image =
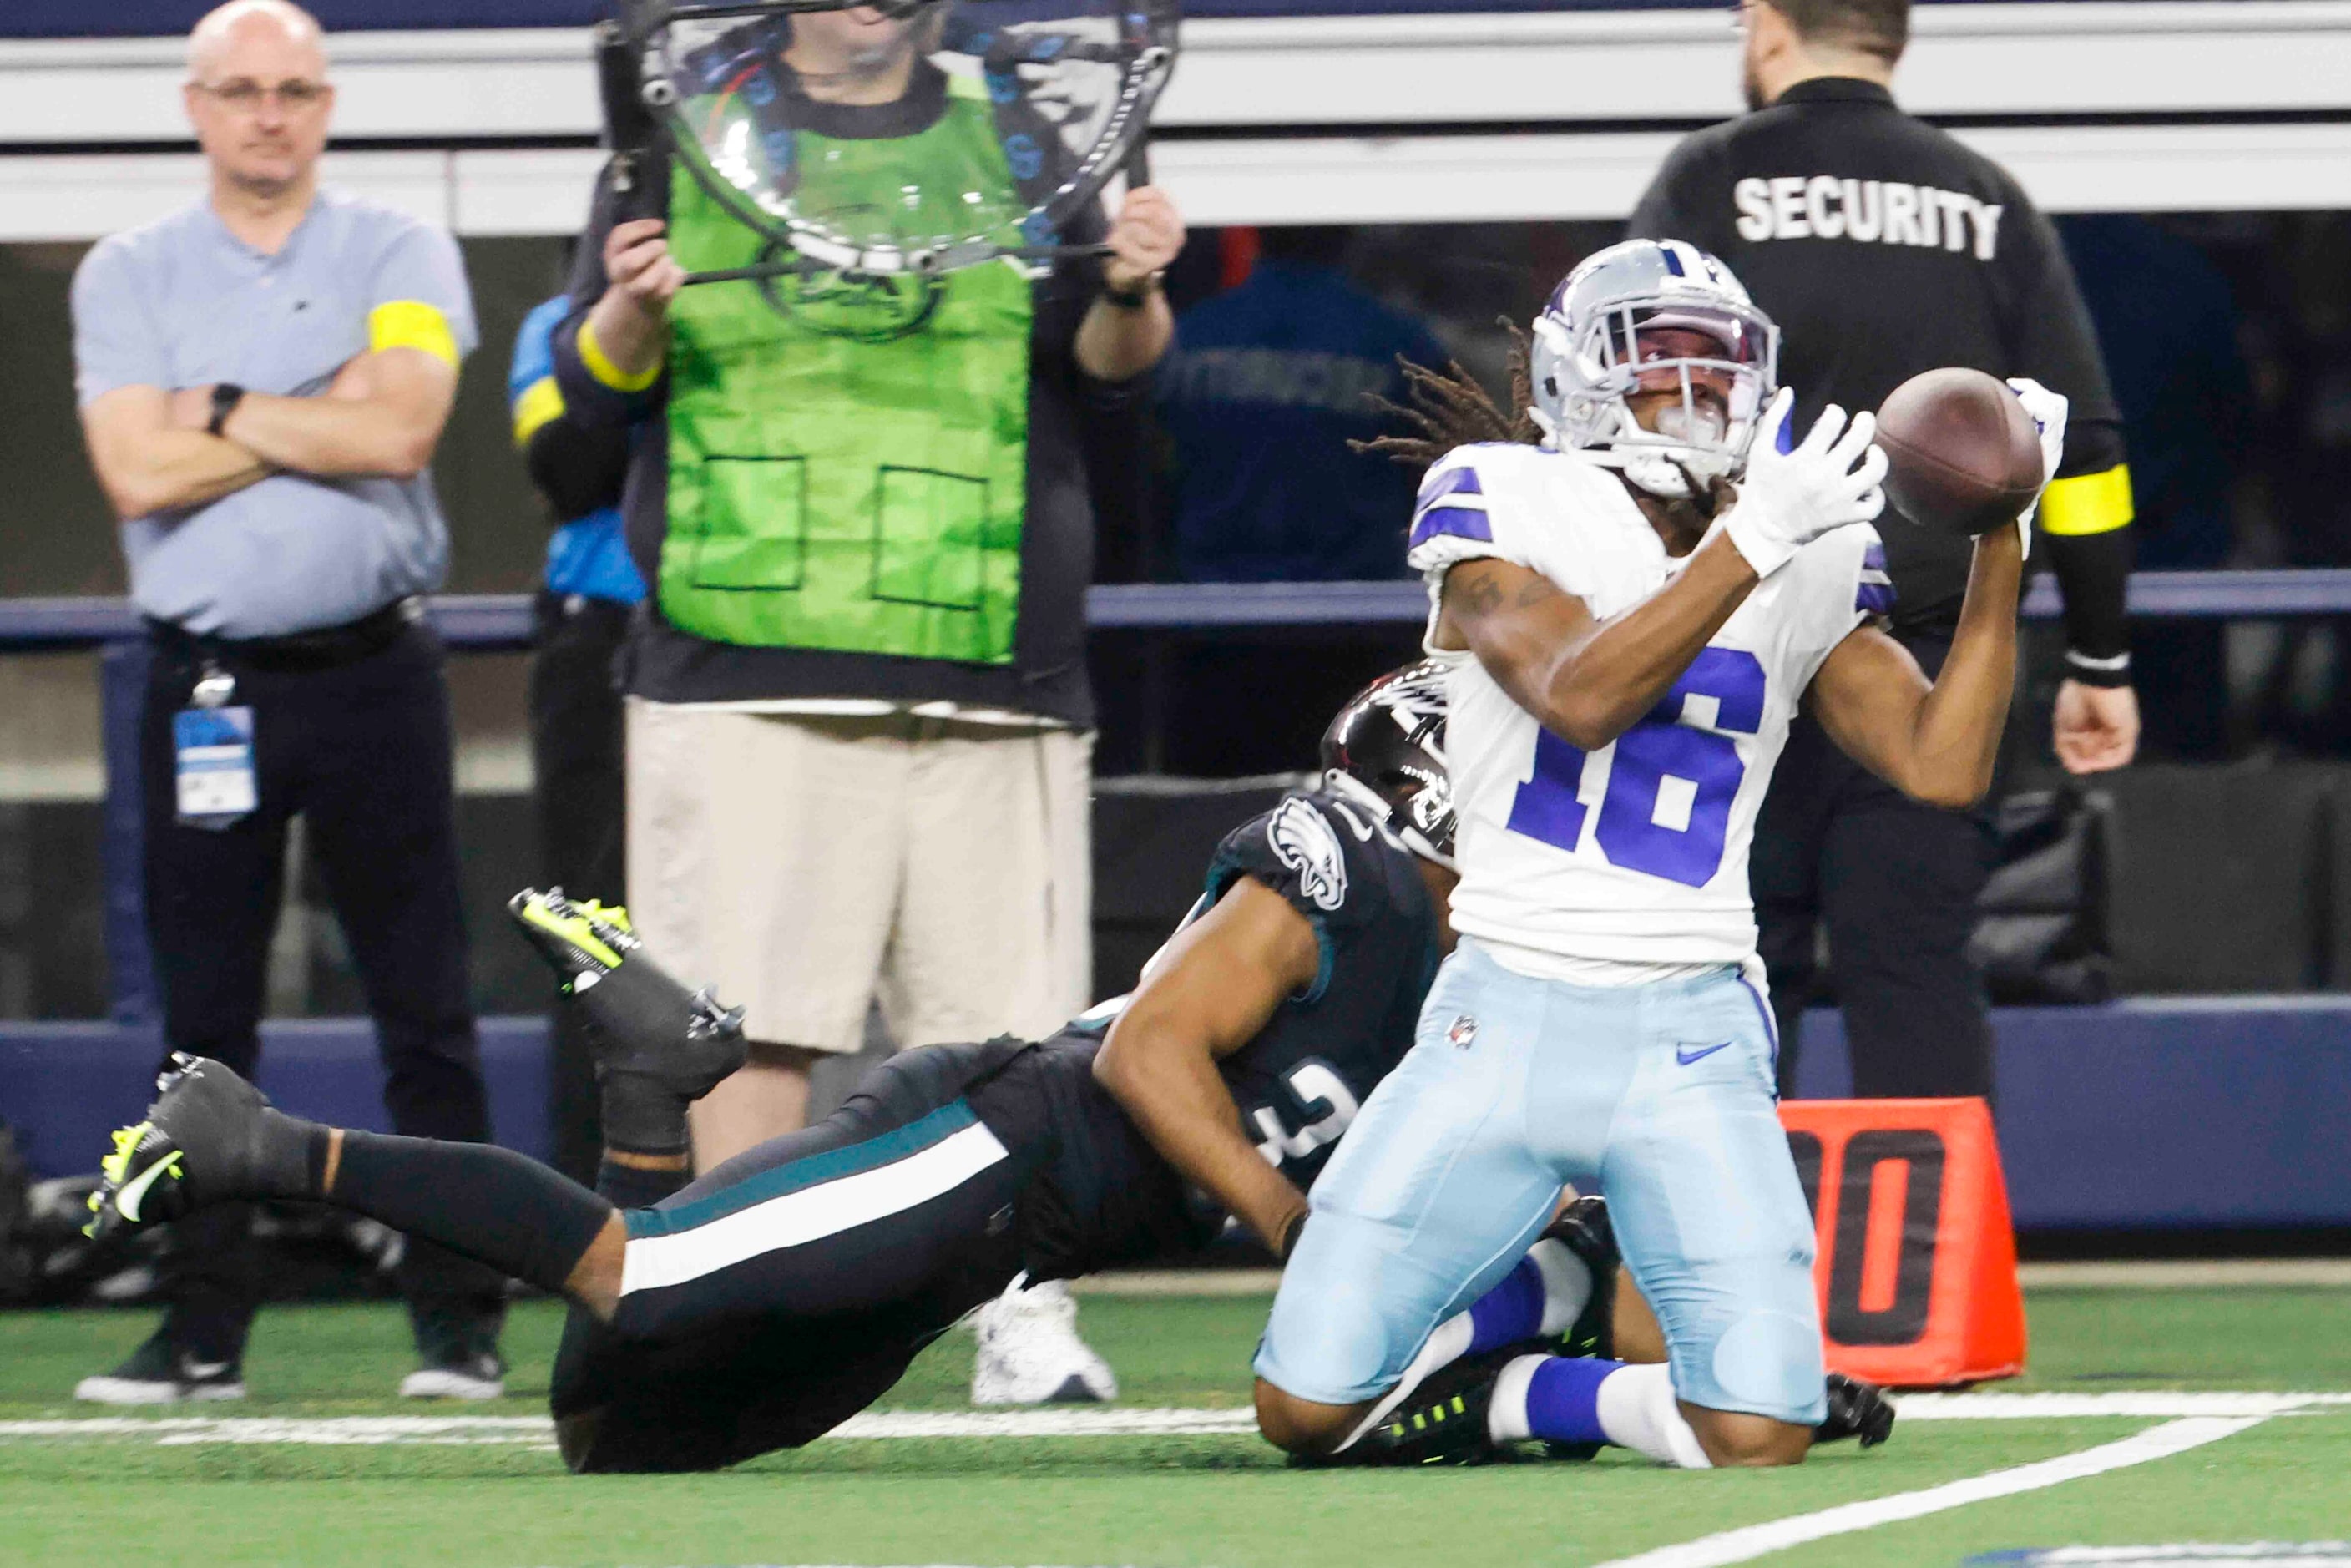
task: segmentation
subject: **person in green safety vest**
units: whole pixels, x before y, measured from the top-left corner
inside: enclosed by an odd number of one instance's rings
[[[620,662],[628,701],[628,878],[637,925],[676,963],[746,1006],[750,1062],[695,1109],[692,1161],[701,1170],[807,1121],[811,1066],[860,1049],[874,1005],[898,1047],[1010,1034],[1041,1039],[1091,1001],[1089,803],[1093,714],[1084,660],[1084,590],[1092,576],[1093,518],[1077,424],[1083,409],[1132,403],[1173,335],[1159,278],[1185,241],[1176,205],[1156,186],[1129,189],[1111,218],[1091,204],[1053,239],[1071,248],[1106,240],[1110,254],[1040,264],[1005,257],[932,277],[839,274],[681,287],[688,272],[747,267],[772,248],[673,162],[646,170],[627,211],[601,181],[554,348],[558,384],[576,420],[643,423],[622,504],[630,549],[651,589]],[[745,181],[788,184],[795,207],[837,226],[859,220],[906,247],[1001,217],[1008,244],[1039,241],[1017,226],[1035,176],[981,81],[944,72],[924,51],[936,17],[861,8],[758,20],[725,38],[744,134],[721,139]],[[764,103],[789,132],[756,134]]]

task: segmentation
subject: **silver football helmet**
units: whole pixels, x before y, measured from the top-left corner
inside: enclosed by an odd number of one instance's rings
[[[1720,261],[1684,241],[1641,239],[1618,244],[1589,256],[1559,285],[1533,323],[1531,366],[1536,418],[1551,447],[1588,451],[1646,493],[1668,499],[1687,496],[1689,483],[1739,476],[1760,421],[1775,394],[1779,330]],[[1664,409],[1653,432],[1637,423],[1628,400],[1638,390],[1668,390],[1677,381],[1681,405]]]

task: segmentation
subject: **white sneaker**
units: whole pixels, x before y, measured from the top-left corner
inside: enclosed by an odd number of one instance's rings
[[[76,1400],[114,1406],[130,1406],[244,1399],[247,1395],[239,1366],[233,1361],[205,1362],[172,1343],[161,1329],[110,1374],[85,1377],[77,1384],[74,1393]]]
[[[1064,1283],[1057,1281],[1025,1289],[1026,1273],[1016,1276],[999,1298],[978,1308],[971,1318],[979,1341],[971,1392],[972,1403],[981,1406],[1107,1402],[1117,1397],[1117,1382],[1109,1365],[1079,1337],[1075,1328],[1077,1305]]]
[[[486,1401],[504,1396],[503,1364],[495,1355],[483,1354],[460,1362],[423,1367],[406,1375],[399,1388],[401,1397]]]

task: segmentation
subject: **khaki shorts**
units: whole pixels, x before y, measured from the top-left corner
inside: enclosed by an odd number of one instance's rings
[[[1049,1034],[1090,1002],[1090,734],[1012,729],[941,719],[775,716],[631,701],[627,709],[628,873],[632,915],[653,953],[687,984],[712,984],[724,1002],[747,1008],[746,1031],[756,1041],[847,1053],[860,1047],[870,1000],[900,1046]]]

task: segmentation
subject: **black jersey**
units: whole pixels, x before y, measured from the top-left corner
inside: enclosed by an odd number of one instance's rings
[[[1411,1048],[1418,1013],[1439,962],[1440,917],[1410,851],[1362,807],[1332,794],[1300,791],[1227,836],[1208,869],[1203,910],[1247,876],[1280,894],[1311,921],[1322,960],[1314,981],[1281,1007],[1250,1042],[1218,1064],[1252,1141],[1301,1190],[1309,1186],[1373,1090]],[[1223,1217],[1206,1207],[1092,1075],[1092,1061],[1119,1010],[1112,1002],[1041,1044],[1021,1071],[1047,1098],[1061,1147],[1036,1202],[1024,1204],[1032,1272],[1067,1274],[1189,1249],[1205,1240]]]
[[[1629,225],[1632,237],[1686,239],[1722,259],[1782,330],[1781,381],[1796,391],[1799,436],[1827,402],[1853,411],[1876,409],[1898,384],[1927,369],[1956,365],[2036,380],[2071,400],[2068,444],[2059,477],[2101,478],[2045,502],[2043,532],[2065,589],[2070,646],[2082,654],[2105,658],[2121,653],[2127,499],[2119,416],[2081,295],[2055,231],[2004,169],[1941,131],[1900,111],[1883,87],[1834,77],[1795,84],[1770,108],[1692,135],[1677,146],[1638,204]],[[1947,638],[1955,628],[1971,558],[1968,540],[1889,516],[1882,525],[1898,633]]]

